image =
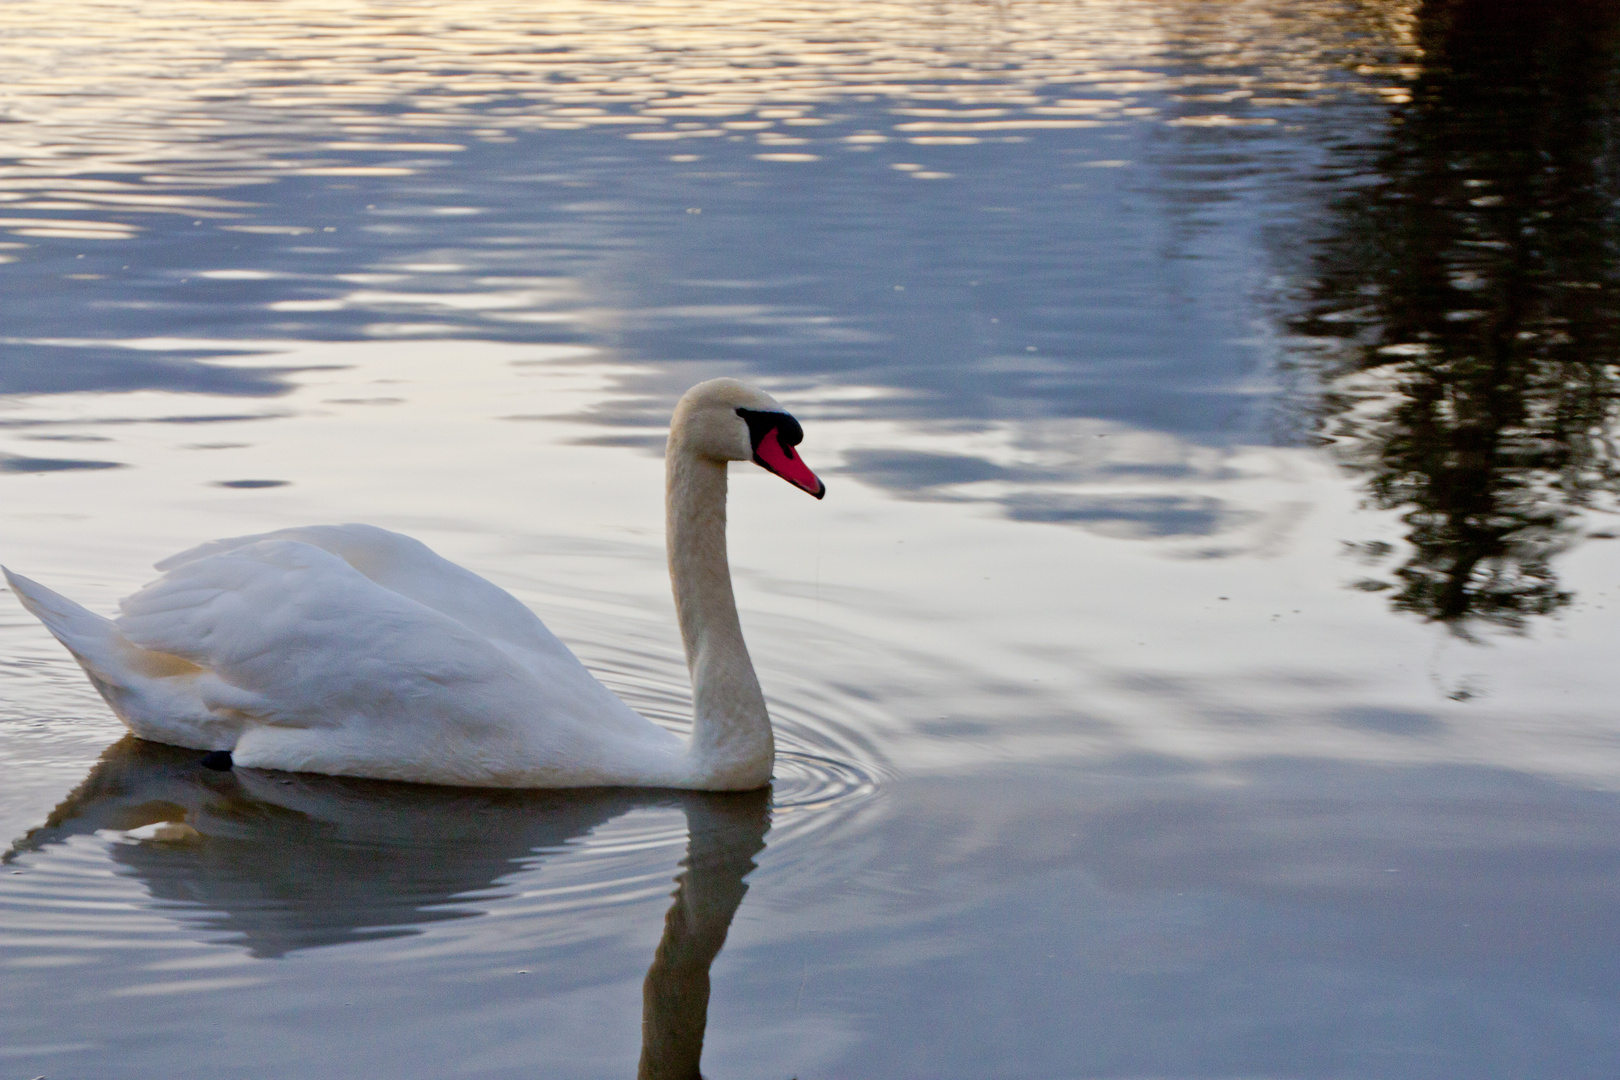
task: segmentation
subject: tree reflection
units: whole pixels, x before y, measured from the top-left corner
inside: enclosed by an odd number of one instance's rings
[[[1610,436],[1620,384],[1620,123],[1620,5],[1602,2],[1525,2],[1521,0],[1429,0],[1419,10],[1420,71],[1380,146],[1350,150],[1330,233],[1317,247],[1307,308],[1295,328],[1326,343],[1326,431],[1367,475],[1369,500],[1380,508],[1402,510],[1411,552],[1387,580],[1368,580],[1360,587],[1393,590],[1393,606],[1464,630],[1472,620],[1516,629],[1569,603],[1552,563],[1573,541],[1580,511],[1620,490],[1620,469]],[[1359,546],[1374,562],[1389,550],[1377,544]]]
[[[615,818],[639,808],[680,807],[687,820],[688,848],[663,934],[643,987],[643,1045],[638,1074],[644,1080],[698,1080],[709,998],[709,968],[723,945],[770,825],[770,792],[712,793],[622,789],[539,791],[449,788],[253,770],[213,772],[199,765],[199,753],[128,737],[110,746],[84,781],[37,827],[0,858],[1,863],[104,828],[123,831],[162,821],[186,822],[200,833],[191,842],[114,843],[109,855],[160,900],[211,930],[222,930],[256,957],[277,958],[301,949],[416,934],[428,923],[479,915],[481,899],[521,867],[533,867],[537,853],[562,848]]]

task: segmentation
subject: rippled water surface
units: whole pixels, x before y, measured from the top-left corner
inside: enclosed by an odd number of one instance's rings
[[[1465,0],[874,2],[7,0],[0,21],[0,557],[102,612],[146,580],[151,562],[200,540],[313,522],[367,521],[408,532],[518,594],[632,706],[678,729],[690,702],[662,557],[661,454],[670,406],[690,383],[729,374],[766,386],[805,423],[804,455],[830,484],[820,504],[752,468],[733,472],[730,546],[742,616],[779,735],[777,781],[762,795],[464,791],[199,766],[196,754],[129,739],[67,655],[9,596],[0,599],[0,896],[0,1077],[696,1076],[859,1077],[1599,1077],[1620,1060],[1619,464],[1611,438],[1620,383],[1620,5]],[[196,835],[142,840],[165,821]]]

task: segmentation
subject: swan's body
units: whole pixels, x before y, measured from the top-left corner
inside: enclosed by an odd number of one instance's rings
[[[768,783],[774,754],[771,726],[735,612],[725,545],[726,463],[752,459],[820,498],[822,486],[792,451],[800,428],[767,394],[725,378],[693,387],[676,407],[666,459],[667,534],[672,582],[694,690],[694,727],[689,742],[641,717],[604,688],[534,614],[507,592],[399,534],[365,525],[307,527],[207,543],[157,564],[164,576],[120,603],[121,617],[109,621],[26,578],[5,573],[18,597],[70,651],[123,722],[141,738],[209,751],[228,751],[240,766],[444,784],[495,787],[647,786],[742,791]]]

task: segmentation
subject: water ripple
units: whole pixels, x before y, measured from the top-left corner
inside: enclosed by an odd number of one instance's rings
[[[695,7],[656,0],[601,5],[465,0],[450,19],[439,5],[411,2],[337,12],[309,3],[243,6],[181,0],[154,7],[13,0],[0,53],[8,75],[0,135],[0,189],[1,227],[28,238],[105,241],[133,238],[143,226],[127,216],[178,215],[196,224],[253,217],[254,203],[209,192],[289,178],[388,178],[434,172],[451,156],[528,134],[611,133],[656,152],[694,149],[693,160],[735,143],[738,157],[777,169],[891,142],[943,147],[1022,139],[1050,130],[1149,122],[1232,127],[1278,125],[1300,106],[1349,95],[1404,101],[1414,48],[1406,5],[1296,4],[1283,14],[1240,5],[1213,19],[1175,4],[1128,5],[1089,0],[1019,6],[810,0],[767,7],[727,0]],[[918,167],[900,176],[949,180],[949,172]],[[95,56],[95,79],[76,77],[86,55]]]

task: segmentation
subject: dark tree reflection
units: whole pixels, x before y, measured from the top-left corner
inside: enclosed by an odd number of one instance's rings
[[[1404,510],[1410,556],[1384,580],[1368,580],[1362,587],[1393,589],[1394,607],[1462,628],[1477,620],[1515,629],[1570,602],[1553,569],[1553,558],[1573,541],[1580,511],[1620,489],[1620,469],[1609,437],[1620,387],[1620,124],[1620,4],[1572,0],[1429,0],[1419,10],[1420,71],[1380,146],[1351,151],[1329,233],[1317,247],[1306,311],[1295,328],[1328,344],[1326,431],[1367,475],[1370,500],[1380,508]],[[1361,545],[1375,562],[1384,545]]]

